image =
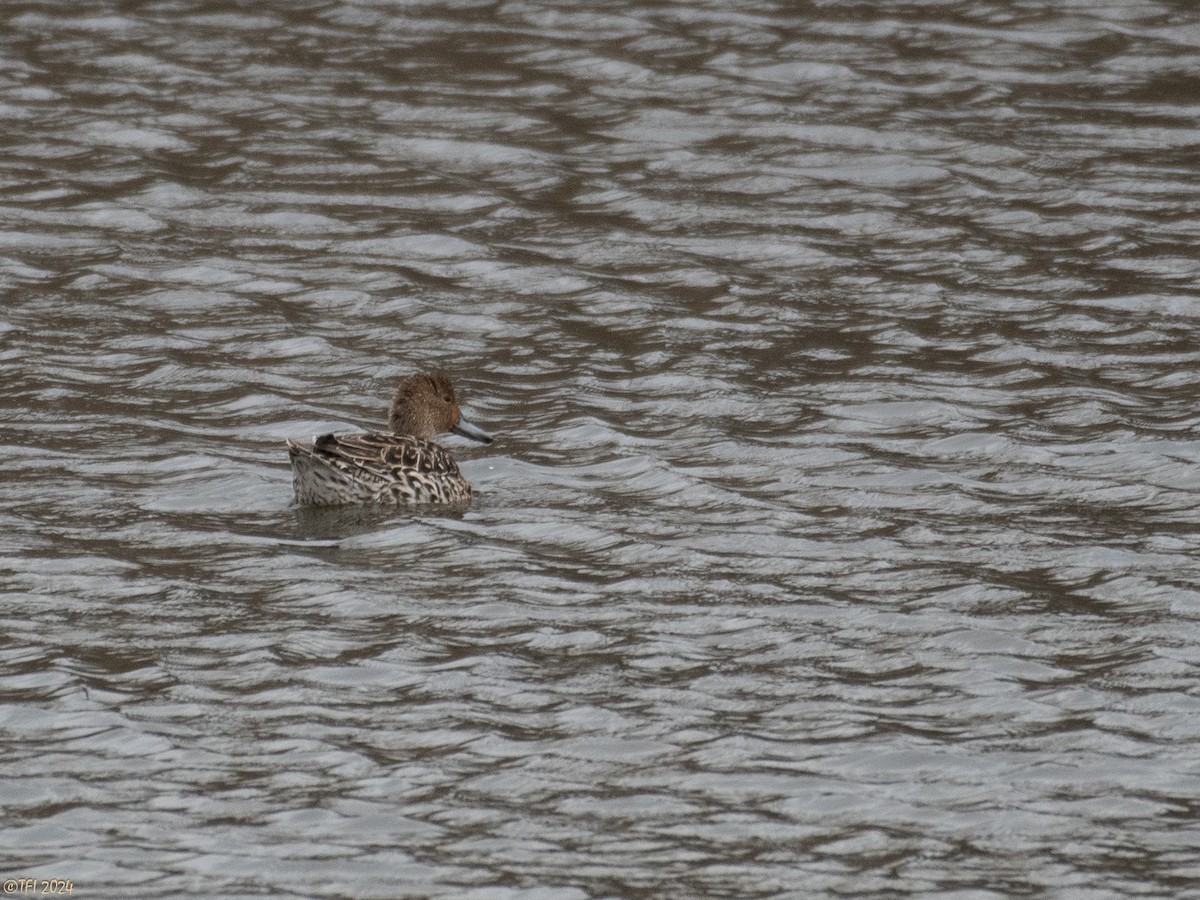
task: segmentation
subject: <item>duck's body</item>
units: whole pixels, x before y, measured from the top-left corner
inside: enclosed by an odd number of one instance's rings
[[[294,440],[287,440],[293,469],[296,498],[301,504],[322,505],[365,503],[415,504],[420,503],[454,503],[470,500],[473,490],[447,451],[433,442],[410,436],[381,433],[363,433],[346,435],[326,434],[306,446]]]
[[[414,504],[421,503],[457,503],[469,501],[473,491],[449,453],[431,440],[435,434],[448,430],[487,444],[493,439],[484,432],[462,420],[451,383],[445,376],[422,373],[401,380],[390,412],[391,433],[327,434],[316,438],[311,444],[287,440],[296,498],[301,504],[320,505],[368,503]]]

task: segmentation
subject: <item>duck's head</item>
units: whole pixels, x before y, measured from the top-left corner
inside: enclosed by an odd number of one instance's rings
[[[453,385],[445,374],[425,372],[405,377],[400,380],[390,408],[389,426],[392,433],[432,440],[438,433],[451,432],[485,444],[493,440],[492,436],[462,418]]]

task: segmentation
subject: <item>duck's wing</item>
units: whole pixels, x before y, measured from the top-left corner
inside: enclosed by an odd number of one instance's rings
[[[339,468],[352,467],[388,480],[409,477],[414,474],[432,476],[459,476],[460,472],[452,456],[436,443],[414,437],[383,433],[359,433],[355,434],[325,434],[314,441],[312,452]]]

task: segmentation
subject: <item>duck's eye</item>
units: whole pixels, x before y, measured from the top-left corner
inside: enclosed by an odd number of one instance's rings
[[[442,400],[447,403],[452,403],[453,401],[451,397],[447,395],[443,395]]]

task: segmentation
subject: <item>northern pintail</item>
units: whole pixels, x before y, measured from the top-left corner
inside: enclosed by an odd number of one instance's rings
[[[462,419],[452,383],[441,373],[420,373],[400,379],[389,413],[390,433],[328,434],[317,437],[310,444],[287,439],[296,498],[301,504],[328,505],[375,502],[400,504],[464,502],[470,499],[473,491],[450,454],[431,440],[438,434],[449,431],[486,444],[492,441],[491,435]]]

